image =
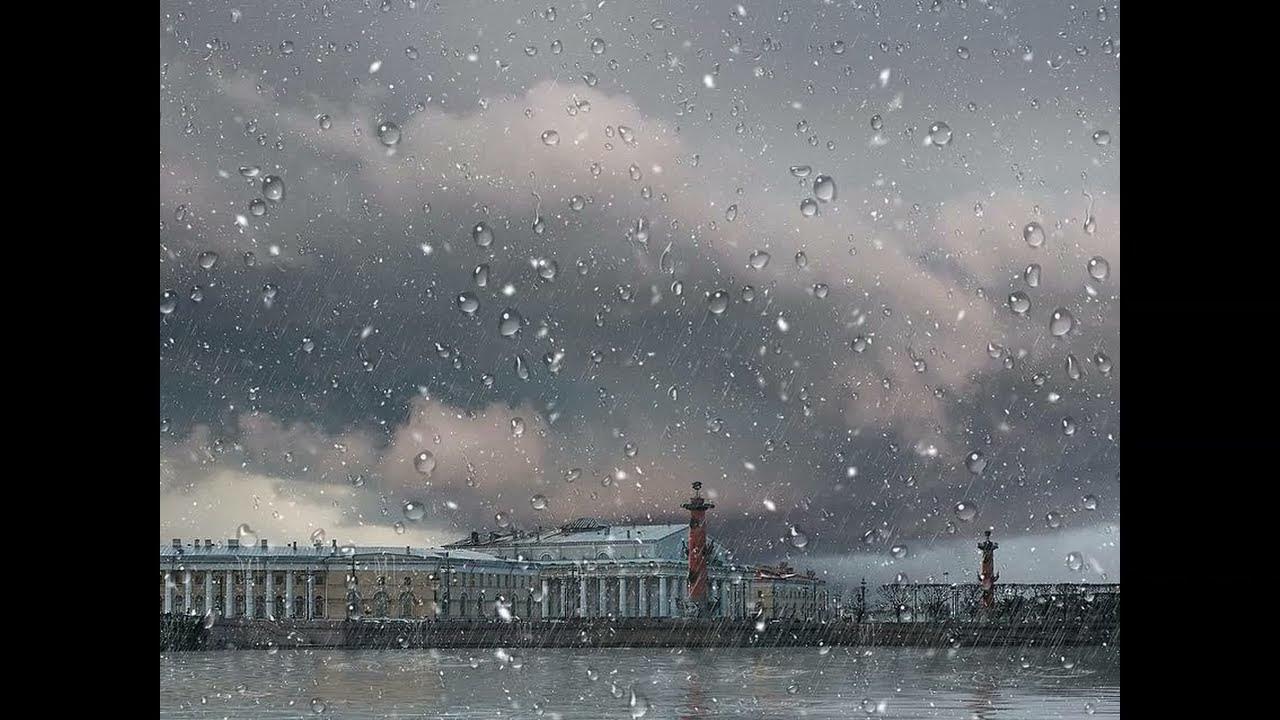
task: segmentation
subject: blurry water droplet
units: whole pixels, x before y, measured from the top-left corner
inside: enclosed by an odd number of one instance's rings
[[[928,140],[931,145],[939,147],[944,147],[951,141],[953,133],[950,127],[944,122],[938,121],[931,125],[929,129]]]
[[[633,688],[629,700],[629,707],[630,717],[634,719],[644,717],[648,712],[650,708],[649,702],[645,696],[637,694]]]
[[[436,460],[432,452],[424,450],[416,455],[413,460],[414,467],[417,472],[428,477],[431,476],[436,466]]]
[[[1094,256],[1087,262],[1087,269],[1090,276],[1094,279],[1100,281],[1104,281],[1108,278],[1110,270],[1108,261],[1100,256]]]
[[[582,473],[581,468],[576,468],[576,467],[565,471],[564,476],[566,483],[572,483],[581,477]]]
[[[536,494],[531,497],[530,503],[533,509],[540,511],[547,509],[548,505],[548,500],[544,495]]]
[[[313,698],[310,703],[312,712],[316,714],[323,714],[327,709],[327,705],[324,700],[317,698]]]
[[[495,522],[498,527],[503,528],[509,527],[512,522],[508,513],[504,511],[499,511],[494,515]]]
[[[1082,376],[1082,370],[1079,362],[1074,354],[1068,354],[1065,365],[1067,377],[1071,380],[1079,380]]]
[[[237,528],[236,534],[241,546],[244,547],[249,547],[257,545],[257,533],[247,524],[240,524]]]
[[[818,211],[818,206],[816,201],[810,198],[806,198],[801,203],[800,208],[801,212],[804,217],[812,217],[816,215]]]
[[[909,550],[907,546],[903,545],[893,545],[890,551],[892,556],[897,559],[902,559],[908,556]]]
[[[1094,133],[1092,137],[1095,144],[1099,146],[1105,146],[1110,144],[1111,136],[1109,132],[1105,130],[1099,130]]]
[[[332,121],[330,116],[326,114],[319,116],[318,121],[319,127],[323,130],[329,130],[332,125]]]
[[[529,378],[529,372],[527,363],[522,355],[517,355],[515,359],[515,371],[518,379],[527,381]]]
[[[829,286],[823,283],[816,283],[812,288],[814,296],[820,299],[826,298],[829,293]]]
[[[377,135],[379,140],[384,146],[391,147],[399,143],[401,138],[401,131],[399,127],[395,122],[385,121],[377,126]]]
[[[1008,300],[1009,307],[1015,314],[1022,315],[1026,313],[1030,307],[1030,299],[1026,294],[1020,291],[1015,291],[1009,295]]]
[[[1040,224],[1036,222],[1031,222],[1026,225],[1023,230],[1023,236],[1026,243],[1033,248],[1037,248],[1043,245],[1045,241],[1045,234]]]
[[[323,528],[319,528],[311,533],[310,538],[313,545],[322,544],[325,542],[326,536],[325,530]]]
[[[811,172],[811,167],[807,165],[790,166],[790,174],[798,178],[806,178]]]
[[[525,431],[525,421],[520,417],[515,417],[510,422],[512,436],[517,438],[522,437]]]
[[[1061,527],[1061,518],[1060,514],[1054,511],[1050,511],[1045,516],[1045,520],[1046,526],[1052,529],[1057,529]]]
[[[502,311],[499,320],[499,328],[500,334],[504,337],[511,337],[517,334],[521,329],[523,323],[523,319],[519,312],[511,308],[507,308]]]
[[[198,263],[200,267],[207,270],[213,268],[216,264],[219,258],[218,252],[210,251],[204,251],[198,257]]]
[[[1024,279],[1027,285],[1032,288],[1036,288],[1040,285],[1041,271],[1041,267],[1037,264],[1031,264],[1024,270]]]
[[[971,502],[961,501],[954,506],[954,513],[959,520],[963,522],[970,522],[976,517],[977,509]]]
[[[267,208],[265,200],[255,198],[250,202],[249,209],[251,215],[255,217],[260,217],[265,215]]]
[[[161,313],[167,315],[172,313],[176,308],[178,298],[178,294],[172,290],[166,290],[162,292],[159,308]]]
[[[1068,436],[1072,436],[1075,434],[1077,427],[1075,421],[1069,416],[1062,419],[1062,430],[1064,435]]]
[[[1093,495],[1085,495],[1082,502],[1085,509],[1089,511],[1096,511],[1098,507],[1098,498]]]
[[[638,447],[636,443],[632,442],[629,442],[624,445],[624,453],[626,457],[630,458],[634,458],[638,453]]]
[[[488,247],[493,243],[494,237],[494,233],[486,222],[479,222],[472,228],[472,234],[474,242],[480,247]]]
[[[737,204],[731,204],[727,209],[725,214],[725,218],[727,222],[733,222],[736,218],[738,214],[738,208]]]
[[[421,521],[425,516],[425,507],[422,503],[415,501],[409,501],[404,503],[403,508],[403,513],[405,518],[411,521]]]
[[[965,457],[965,463],[968,470],[975,475],[980,474],[984,471],[987,464],[987,460],[981,451],[972,451]]]
[[[1082,555],[1078,552],[1069,552],[1066,557],[1066,565],[1068,569],[1074,572],[1079,571],[1082,569],[1084,561]]]
[[[858,335],[851,341],[850,345],[852,350],[857,353],[862,353],[869,347],[870,342],[864,335]]]
[[[809,540],[808,536],[796,526],[791,526],[789,529],[789,541],[795,548],[803,548],[808,544]]]
[[[768,264],[771,258],[770,254],[768,252],[761,250],[756,250],[751,253],[749,257],[749,263],[751,267],[758,270],[765,268]]]

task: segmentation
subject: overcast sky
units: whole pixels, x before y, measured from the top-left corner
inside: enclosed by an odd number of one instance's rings
[[[993,528],[1004,582],[1119,579],[1119,9],[1049,2],[566,3],[365,2],[160,3],[160,537],[230,538],[242,522],[272,542],[305,541],[318,528],[341,543],[429,544],[506,524],[551,526],[573,517],[675,521],[695,479],[715,501],[710,530],[746,561],[788,561],[844,579],[976,575],[978,536]],[[425,450],[435,461],[428,474],[413,459]]]

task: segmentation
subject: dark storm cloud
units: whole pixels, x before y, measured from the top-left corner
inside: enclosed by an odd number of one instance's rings
[[[427,501],[431,514],[400,537],[428,542],[486,525],[506,509],[524,526],[586,515],[675,518],[689,480],[702,479],[716,495],[721,533],[748,558],[884,552],[896,541],[922,545],[991,525],[1002,535],[1047,533],[1043,515],[1056,510],[1076,525],[1118,523],[1119,306],[1118,63],[1101,45],[1119,26],[1048,5],[1006,12],[990,6],[857,10],[845,5],[789,9],[745,3],[746,14],[673,5],[632,17],[627,6],[560,5],[552,22],[534,5],[403,5],[351,5],[246,10],[236,24],[224,10],[162,9],[161,286],[182,298],[161,324],[161,404],[162,536],[232,531],[240,514],[273,539],[320,525],[350,540],[384,539],[407,498]],[[820,172],[836,178],[838,196],[811,219],[799,212]],[[266,174],[283,177],[287,195],[259,218],[249,211]],[[1079,326],[1064,339],[1048,332],[1054,308],[1069,308]],[[500,336],[498,315],[509,306],[527,320],[515,339]],[[411,457],[426,448],[440,458],[430,479],[411,469]],[[778,542],[794,523],[814,539],[803,551]],[[1005,301],[1014,289],[1031,296],[1028,317],[1014,316]],[[706,295],[722,289],[734,300],[722,316],[709,314]],[[937,119],[953,130],[947,147],[923,145]],[[402,139],[391,149],[377,141],[379,123],[396,122]],[[1097,254],[1111,263],[1106,281],[1090,279],[1085,263]],[[475,292],[481,308],[470,318],[454,306],[459,292]],[[1044,227],[1046,244],[1029,248],[1022,227],[1034,220]],[[481,220],[494,228],[494,244],[478,248],[471,230]],[[982,475],[968,473],[963,457],[976,449],[988,458]],[[962,499],[980,510],[969,525],[952,512]],[[1040,286],[1027,288],[1023,268],[1042,265]],[[753,250],[773,255],[763,270],[747,265]],[[1072,382],[1064,368],[1073,353],[1085,375]],[[558,263],[554,279],[539,276],[536,259]],[[1102,350],[1115,365],[1105,376],[1091,359]],[[488,286],[475,287],[472,270],[488,263]],[[553,375],[543,357],[560,351],[564,369]],[[261,506],[288,502],[294,511],[274,517]],[[551,500],[542,514],[528,506],[534,492]],[[1100,127],[1116,138],[1106,147],[1091,140]],[[849,348],[858,334],[871,339],[863,354]],[[207,270],[196,259],[211,250],[220,258]],[[1098,511],[1082,509],[1084,494],[1099,496]],[[529,365],[527,382],[513,369],[518,355]],[[790,166],[811,165],[808,178],[793,177]]]

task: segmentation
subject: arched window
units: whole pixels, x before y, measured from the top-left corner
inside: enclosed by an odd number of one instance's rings
[[[461,613],[464,618],[468,614],[467,607],[467,595],[464,591],[461,595]]]
[[[384,591],[378,591],[374,597],[374,601],[373,614],[378,617],[389,617],[389,595]]]
[[[285,614],[285,599],[283,595],[276,595],[274,599],[275,605],[273,615],[276,618],[282,618]]]
[[[549,561],[553,559],[551,555],[548,553],[544,553],[540,558],[540,560],[547,561]]]
[[[400,617],[405,618],[413,618],[413,609],[415,602],[415,597],[412,592],[406,592],[400,595],[399,601],[400,607]]]
[[[324,610],[324,598],[320,595],[316,595],[313,600],[313,618],[324,618],[325,615]]]

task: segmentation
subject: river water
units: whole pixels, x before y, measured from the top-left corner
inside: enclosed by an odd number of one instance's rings
[[[910,718],[1009,719],[1118,717],[1119,713],[1119,649],[1069,648],[1056,653],[1005,648],[966,648],[932,651],[913,648],[837,648],[606,650],[545,649],[524,651],[334,650],[228,651],[161,654],[160,663],[160,718],[424,718],[590,720],[610,718]]]

